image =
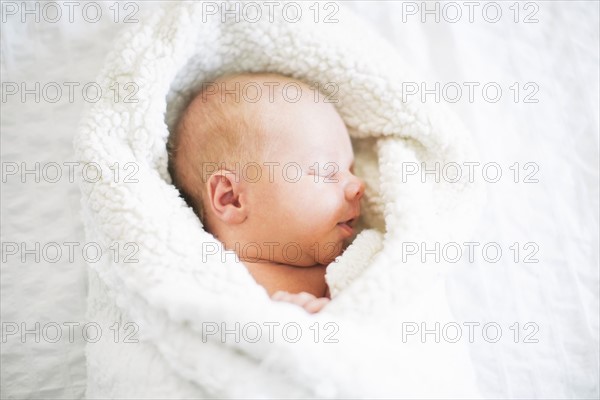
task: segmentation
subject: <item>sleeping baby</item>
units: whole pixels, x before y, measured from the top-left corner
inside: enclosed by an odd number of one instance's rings
[[[204,87],[183,113],[179,123],[169,142],[169,169],[175,185],[203,222],[205,229],[223,243],[225,249],[234,251],[258,284],[264,287],[273,300],[293,302],[312,314],[322,309],[329,300],[329,293],[325,279],[325,268],[343,251],[344,245],[354,234],[355,223],[360,213],[360,200],[364,191],[364,183],[353,174],[353,151],[345,124],[332,105],[326,102],[323,94],[301,82],[276,74],[239,74],[223,77]]]

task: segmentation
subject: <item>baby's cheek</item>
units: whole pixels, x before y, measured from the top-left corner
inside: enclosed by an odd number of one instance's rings
[[[335,197],[326,191],[318,193],[308,192],[299,194],[298,199],[297,208],[302,217],[307,219],[306,223],[314,224],[320,221],[323,224],[330,224],[330,221],[335,219],[337,214],[339,213],[339,208]]]
[[[331,231],[340,219],[344,209],[340,206],[340,200],[335,191],[334,185],[325,183],[314,184],[310,176],[295,182],[287,182],[278,186],[276,195],[269,199],[271,209],[269,211],[273,216],[278,215],[283,218],[276,222],[284,232],[299,239],[310,237],[313,242]],[[276,204],[273,204],[273,199],[276,199]]]
[[[317,183],[313,181],[314,176],[306,176],[304,180],[299,181],[294,187],[294,190],[301,199],[309,201],[320,208],[325,208],[331,210],[335,208],[337,203],[339,202],[340,194],[336,184],[324,182],[322,180]]]

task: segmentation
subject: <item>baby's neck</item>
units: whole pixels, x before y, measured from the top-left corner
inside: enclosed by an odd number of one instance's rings
[[[253,277],[256,282],[265,288],[270,296],[279,290],[285,291],[291,293],[307,292],[317,297],[326,297],[327,289],[325,278],[326,265],[317,265],[309,267],[298,267],[289,265],[270,262],[250,262],[244,261],[243,263]]]

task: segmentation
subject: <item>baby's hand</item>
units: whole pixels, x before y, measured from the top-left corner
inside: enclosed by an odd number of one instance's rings
[[[283,291],[276,291],[271,297],[272,300],[277,301],[283,301],[292,303],[304,308],[307,312],[312,313],[316,313],[320,311],[331,299],[324,297],[318,298],[313,295],[306,292],[302,292],[295,294]]]

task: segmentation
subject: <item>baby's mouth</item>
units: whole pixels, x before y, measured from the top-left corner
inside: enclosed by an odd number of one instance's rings
[[[353,235],[354,231],[354,224],[357,218],[353,218],[339,223],[336,225],[339,226],[346,236],[349,237]]]

